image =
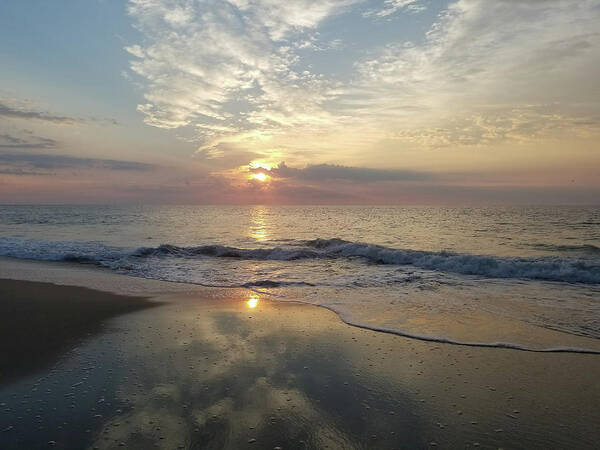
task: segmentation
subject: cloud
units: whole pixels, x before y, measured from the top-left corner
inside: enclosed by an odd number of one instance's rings
[[[86,158],[64,155],[38,154],[24,153],[0,153],[0,168],[6,173],[27,175],[40,174],[40,170],[84,169],[97,169],[117,171],[146,171],[154,169],[154,165],[138,162],[103,159]]]
[[[442,140],[450,137],[446,130],[461,121],[469,122],[469,117],[479,117],[480,123],[509,121],[508,132],[503,125],[496,136],[508,139],[518,134],[509,131],[525,117],[530,130],[522,128],[523,134],[538,136],[545,131],[553,131],[548,123],[576,124],[596,120],[600,111],[600,99],[596,81],[600,76],[600,33],[596,30],[600,18],[600,7],[597,1],[587,0],[576,2],[561,0],[535,1],[514,1],[461,0],[452,2],[430,29],[424,42],[418,45],[407,42],[390,43],[368,58],[357,62],[355,66],[360,75],[359,80],[347,89],[339,102],[346,113],[352,115],[359,113],[367,120],[379,120],[397,127],[403,133],[422,128],[429,137],[440,131]],[[464,140],[486,143],[478,138],[480,126],[473,131],[465,126],[454,144],[461,144]],[[420,112],[413,115],[407,107]]]
[[[363,14],[363,16],[368,17],[373,16],[381,18],[390,16],[402,10],[414,13],[425,11],[426,7],[423,5],[421,0],[384,0],[383,5],[380,9],[376,9],[370,10]]]
[[[1,102],[0,103],[0,118],[31,120],[35,120],[53,123],[70,125],[80,121],[71,117],[55,115],[40,111],[30,110],[16,106]]]
[[[329,125],[333,117],[322,106],[333,94],[334,84],[299,64],[296,42],[311,41],[309,32],[329,17],[341,12],[357,0],[290,0],[284,3],[272,0],[232,0],[227,2],[212,0],[202,2],[166,0],[129,0],[128,12],[145,39],[144,45],[136,44],[125,48],[135,59],[131,61],[131,70],[146,81],[145,102],[137,106],[147,124],[161,128],[172,129],[194,126],[201,151],[218,147],[219,143],[254,139],[257,129],[265,139],[293,127],[319,128]]]
[[[197,144],[200,155],[216,159],[232,151],[261,151],[267,148],[286,147],[314,153],[318,145],[322,161],[331,160],[333,152],[360,153],[387,139],[403,140],[421,148],[498,144],[504,141],[524,141],[567,134],[580,135],[595,130],[600,108],[596,79],[600,78],[600,8],[595,0],[569,1],[456,0],[446,6],[420,0],[387,0],[371,3],[366,17],[377,27],[377,20],[395,14],[437,7],[439,12],[425,36],[400,41],[376,42],[362,52],[350,51],[358,42],[344,41],[344,47],[334,51],[355,59],[352,72],[322,74],[310,64],[310,55],[329,47],[319,39],[326,29],[328,42],[335,42],[338,36],[327,28],[331,18],[344,13],[361,13],[364,5],[360,0],[291,0],[285,3],[273,0],[194,1],[190,0],[129,0],[128,12],[144,40],[124,48],[132,56],[131,71],[143,80],[145,100],[137,107],[147,124],[166,129],[190,128],[186,133]]]
[[[276,167],[270,170],[270,175],[281,178],[294,178],[303,180],[318,181],[324,183],[341,180],[362,183],[393,181],[420,181],[433,178],[433,175],[428,173],[408,170],[388,170],[325,164],[311,165],[301,168],[295,168],[289,167],[283,162]],[[261,171],[261,169],[253,169],[253,171]]]
[[[516,143],[531,143],[544,138],[558,138],[562,135],[567,134],[574,138],[591,136],[595,133],[600,132],[600,115],[587,115],[582,117],[565,115],[557,105],[538,105],[511,108],[505,107],[498,107],[476,108],[459,116],[445,118],[437,127],[415,127],[408,129],[399,129],[391,133],[389,138],[417,144],[424,145],[429,148],[439,148],[457,146],[469,146],[473,145],[486,146],[510,141]]]
[[[25,133],[28,137],[23,138],[5,133],[6,134],[0,134],[0,149],[41,149],[56,148],[58,142],[53,139],[36,136],[31,133]]]
[[[291,0],[284,2],[273,0],[230,0],[231,4],[235,5],[237,9],[253,19],[260,21],[267,30],[271,39],[275,41],[282,40],[291,33],[298,32],[315,27],[326,18],[357,2],[356,0],[324,0],[317,2],[310,0]]]
[[[25,169],[13,168],[4,168],[0,167],[0,174],[4,175],[23,176],[43,176],[50,175],[50,173]]]

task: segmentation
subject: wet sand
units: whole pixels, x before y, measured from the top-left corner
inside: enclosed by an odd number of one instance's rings
[[[124,310],[125,314],[114,317],[115,311],[90,321],[89,335],[75,334],[76,347],[61,345],[59,351],[46,353],[44,364],[0,386],[0,448],[161,448],[285,448],[597,448],[600,442],[600,383],[600,355],[544,354],[505,349],[465,347],[421,341],[347,326],[331,310],[294,303],[279,303],[249,291],[193,289],[190,293],[164,285],[154,299],[162,303],[156,307]],[[3,281],[18,292],[36,292],[36,302],[61,302],[61,297],[117,301],[115,295],[70,287]],[[33,329],[26,315],[20,323],[23,329]],[[119,284],[126,277],[108,274]],[[124,302],[144,300],[118,297]],[[72,282],[78,273],[69,271]]]
[[[108,318],[156,305],[140,297],[116,295],[80,287],[66,286],[59,286],[47,283],[31,282],[16,280],[0,279],[0,359],[0,386],[17,376],[33,372],[51,363],[65,351],[75,346],[84,338],[99,332],[104,321]]]

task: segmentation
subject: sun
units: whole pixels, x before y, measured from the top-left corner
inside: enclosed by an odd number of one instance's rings
[[[252,174],[252,179],[257,180],[262,182],[266,181],[268,177],[265,173],[259,172],[260,173],[256,173]]]

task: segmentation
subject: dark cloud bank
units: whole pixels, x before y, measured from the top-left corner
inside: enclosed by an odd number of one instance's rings
[[[398,181],[420,181],[429,180],[434,177],[431,173],[407,170],[392,170],[365,168],[326,164],[310,165],[303,168],[293,168],[288,166],[283,162],[269,172],[274,176],[281,178],[294,178],[302,180],[320,181],[333,180],[341,180],[366,183],[371,182]]]

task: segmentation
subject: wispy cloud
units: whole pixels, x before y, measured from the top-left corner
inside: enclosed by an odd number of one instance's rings
[[[4,134],[0,134],[0,149],[47,149],[56,147],[58,143],[54,139],[36,136],[32,133],[25,133],[27,137],[23,138],[6,133]]]
[[[519,143],[533,143],[540,139],[558,139],[565,135],[575,138],[589,137],[600,132],[600,116],[590,112],[586,114],[579,113],[565,114],[558,105],[543,105],[512,107],[505,106],[472,108],[460,115],[441,119],[436,126],[421,125],[410,128],[401,128],[390,133],[388,138],[431,148],[450,148],[458,146],[487,146],[506,142]]]
[[[6,173],[29,175],[33,175],[48,174],[39,171],[44,170],[83,169],[94,169],[118,171],[146,171],[154,169],[154,165],[145,163],[105,159],[86,158],[64,155],[23,153],[0,153],[0,168]]]
[[[23,176],[44,176],[51,175],[49,172],[35,171],[36,170],[17,168],[12,168],[0,167],[0,174],[4,175]]]
[[[373,9],[368,11],[363,14],[366,17],[375,17],[384,18],[392,15],[400,11],[406,11],[412,13],[423,12],[426,8],[422,0],[384,0],[383,4],[377,9]]]
[[[226,2],[211,0],[203,2],[164,0],[130,0],[128,10],[146,39],[145,44],[125,47],[134,58],[130,69],[146,81],[145,103],[138,106],[148,124],[163,128],[195,127],[201,150],[209,150],[224,142],[259,141],[293,127],[323,127],[331,122],[332,116],[324,107],[324,103],[333,96],[334,83],[298,64],[297,43],[311,40],[308,33],[327,18],[341,12],[357,0],[291,0],[284,3],[270,0],[233,0]]]
[[[484,143],[490,133],[481,133],[482,127],[492,131],[496,138],[530,135],[537,136],[544,131],[557,131],[548,124],[594,122],[600,111],[600,99],[595,81],[600,77],[600,33],[596,30],[600,18],[600,7],[596,1],[588,0],[573,2],[562,0],[534,1],[515,1],[459,0],[451,4],[429,31],[424,44],[395,43],[382,46],[377,55],[355,63],[361,80],[347,89],[340,104],[349,115],[359,112],[365,117],[396,125],[398,132],[412,134],[419,128],[426,140],[437,136],[458,145],[465,142]],[[422,112],[406,120],[409,109],[402,110],[404,105]],[[525,120],[529,129],[521,128],[522,133],[513,133]],[[470,117],[477,117],[474,131],[468,124]],[[465,125],[454,132],[447,132],[462,121]]]
[[[145,102],[137,106],[148,124],[167,129],[192,128],[200,152],[207,157],[222,157],[228,149],[263,149],[277,145],[299,148],[364,149],[384,139],[405,139],[412,144],[426,147],[479,144],[531,137],[589,129],[584,123],[594,123],[600,112],[596,80],[600,77],[600,8],[595,0],[500,1],[478,0],[456,0],[443,10],[418,45],[409,41],[381,42],[360,55],[343,85],[334,74],[323,75],[304,60],[306,51],[318,51],[323,46],[313,41],[329,18],[353,10],[364,10],[365,3],[358,0],[291,0],[285,3],[268,0],[195,1],[187,0],[130,0],[128,10],[145,41],[125,48],[132,56],[131,70],[145,81]],[[420,0],[386,0],[370,3],[366,20],[377,20],[402,11],[418,11],[434,5]]]
[[[43,121],[58,124],[63,124],[70,125],[80,121],[79,120],[71,117],[50,114],[50,113],[28,109],[0,101],[0,118],[31,120]]]

